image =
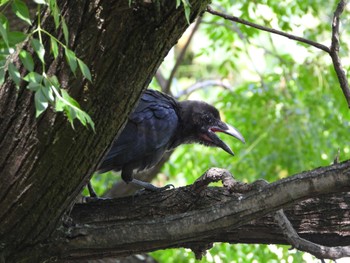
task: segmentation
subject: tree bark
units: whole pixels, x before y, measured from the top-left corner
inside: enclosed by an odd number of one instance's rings
[[[147,86],[165,56],[188,26],[182,7],[175,9],[175,0],[160,1],[160,13],[154,4],[140,1],[130,7],[127,1],[96,1],[59,1],[62,14],[65,18],[70,32],[70,47],[90,67],[93,77],[93,85],[80,77],[76,78],[71,74],[63,56],[53,62],[46,56],[46,65],[49,74],[56,73],[63,85],[91,116],[96,126],[96,133],[75,122],[74,131],[63,115],[49,110],[36,120],[33,93],[23,87],[17,91],[12,82],[8,79],[0,90],[0,169],[1,173],[0,196],[0,241],[1,257],[8,262],[20,251],[28,247],[32,248],[50,237],[54,230],[61,225],[62,216],[67,212],[97,166],[101,157],[123,126],[126,119],[142,92]],[[191,22],[203,11],[209,1],[191,1]],[[46,14],[43,19],[45,29],[54,33],[53,21]],[[25,259],[30,263],[33,258],[40,259],[40,255],[26,255]],[[25,69],[21,67],[20,71],[24,75]],[[40,71],[40,63],[35,67]]]
[[[154,194],[148,194],[75,205],[69,216],[71,220],[66,220],[66,224],[53,235],[51,241],[37,247],[38,253],[66,261],[122,256],[172,247],[190,247],[194,252],[209,247],[212,242],[283,244],[287,244],[285,237],[273,219],[267,215],[283,207],[290,207],[285,211],[293,225],[302,237],[314,242],[328,246],[350,246],[350,224],[349,220],[350,206],[350,193],[341,192],[350,190],[350,160],[343,163],[308,171],[238,196],[236,193],[230,193],[225,188],[217,187],[203,188],[197,184]],[[26,255],[29,251],[21,251]],[[298,204],[302,199],[308,199]]]

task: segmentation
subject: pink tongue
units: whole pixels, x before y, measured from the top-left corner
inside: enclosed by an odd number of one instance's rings
[[[222,130],[215,128],[211,128],[209,129],[213,132],[222,132]]]
[[[201,137],[206,141],[212,142],[212,139],[205,134],[202,134]]]

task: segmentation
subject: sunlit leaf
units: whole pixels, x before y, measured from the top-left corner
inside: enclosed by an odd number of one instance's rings
[[[9,74],[11,78],[15,83],[18,87],[19,86],[21,79],[20,74],[18,70],[14,64],[13,63],[9,63],[8,68]]]
[[[21,50],[19,55],[20,59],[24,66],[28,71],[33,71],[34,69],[34,64],[33,59],[30,53],[24,50]]]
[[[41,83],[43,81],[43,77],[42,75],[37,73],[38,72],[31,72],[27,74],[23,79],[28,82],[39,83]]]
[[[56,0],[49,0],[49,5],[51,13],[54,19],[55,26],[56,30],[59,26],[60,22],[60,11],[58,6]]]
[[[65,40],[65,43],[68,44],[69,38],[69,33],[67,25],[63,17],[62,16],[61,22],[62,20],[62,28]]]
[[[35,93],[34,100],[35,98],[36,113],[36,117],[40,116],[46,109],[48,107],[49,103],[48,104],[48,99],[45,95],[45,91],[47,88],[41,85],[40,86]]]
[[[0,0],[0,6],[1,6],[9,2],[11,0]]]
[[[4,68],[0,68],[0,84],[1,86],[4,82],[5,78],[5,73]]]
[[[12,9],[13,11],[16,15],[18,17],[30,25],[32,24],[31,21],[29,14],[29,11],[27,6],[23,1],[19,0],[13,0],[12,5]]]
[[[72,72],[75,73],[77,66],[77,59],[74,52],[71,50],[67,48],[65,48],[65,53],[66,59],[70,67]]]
[[[58,46],[57,41],[53,38],[49,39],[51,40],[51,50],[55,59],[57,58],[58,54]]]
[[[42,63],[45,63],[44,57],[45,53],[45,50],[43,44],[37,39],[33,38],[31,41],[31,44],[34,50],[38,56]]]
[[[92,80],[91,79],[91,74],[89,68],[87,66],[82,60],[78,59],[77,59],[79,67],[84,77],[88,79],[91,83]]]
[[[1,19],[0,22],[0,33],[6,45],[9,46],[8,36],[6,28],[6,24],[7,20]]]

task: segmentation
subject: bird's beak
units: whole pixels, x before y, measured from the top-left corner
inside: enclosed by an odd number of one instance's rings
[[[225,123],[220,121],[218,125],[212,126],[209,128],[208,133],[208,137],[211,139],[212,143],[221,148],[228,153],[232,155],[234,155],[233,151],[231,150],[229,146],[222,141],[215,133],[217,132],[221,132],[232,136],[245,143],[245,139],[237,129]]]

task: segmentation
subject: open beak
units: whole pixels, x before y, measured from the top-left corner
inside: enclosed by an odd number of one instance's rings
[[[232,136],[241,141],[245,144],[245,139],[237,129],[225,123],[220,121],[218,125],[212,126],[208,129],[208,136],[211,140],[212,143],[221,148],[228,153],[232,155],[234,155],[234,154],[228,145],[223,142],[215,133],[217,132],[221,132]]]

